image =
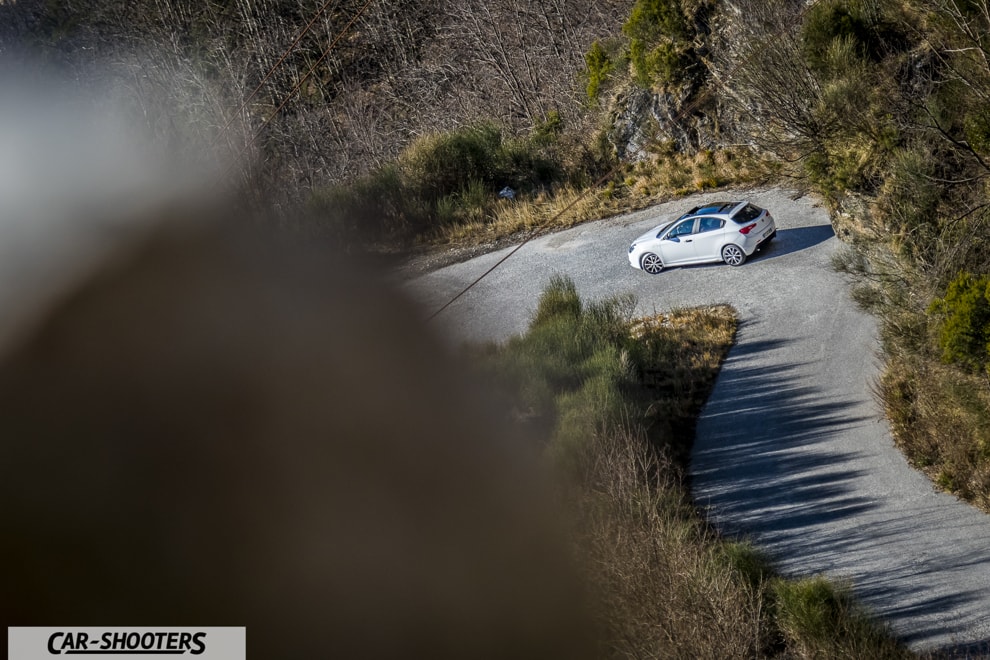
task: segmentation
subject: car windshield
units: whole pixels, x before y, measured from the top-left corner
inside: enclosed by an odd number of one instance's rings
[[[659,238],[661,234],[669,228],[676,220],[662,224],[658,227],[656,233],[656,237]]]

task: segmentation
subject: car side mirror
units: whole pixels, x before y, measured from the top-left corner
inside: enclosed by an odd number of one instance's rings
[[[673,242],[680,242],[679,237],[675,236],[666,237],[668,238],[666,239],[669,240]]]

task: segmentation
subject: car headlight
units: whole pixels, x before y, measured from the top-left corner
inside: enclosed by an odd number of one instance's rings
[[[634,250],[636,246],[636,245],[634,242],[629,248],[629,253],[632,253]]]

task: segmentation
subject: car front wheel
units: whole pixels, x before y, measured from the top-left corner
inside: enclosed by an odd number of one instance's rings
[[[648,252],[642,256],[640,264],[643,270],[653,275],[660,273],[664,267],[661,259],[658,255]]]
[[[734,244],[728,244],[722,248],[722,258],[725,263],[731,266],[741,266],[746,260],[746,254],[741,248]]]

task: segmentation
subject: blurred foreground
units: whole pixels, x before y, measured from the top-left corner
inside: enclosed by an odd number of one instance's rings
[[[505,433],[476,388],[417,323],[422,315],[379,281],[326,246],[304,245],[258,227],[208,186],[173,185],[164,166],[145,167],[144,153],[129,142],[97,139],[78,116],[68,126],[45,114],[31,122],[7,120],[0,133],[14,148],[3,151],[0,241],[6,256],[0,278],[0,584],[0,610],[7,625],[245,625],[251,657],[579,657],[591,651],[582,600],[546,482],[529,448]]]

